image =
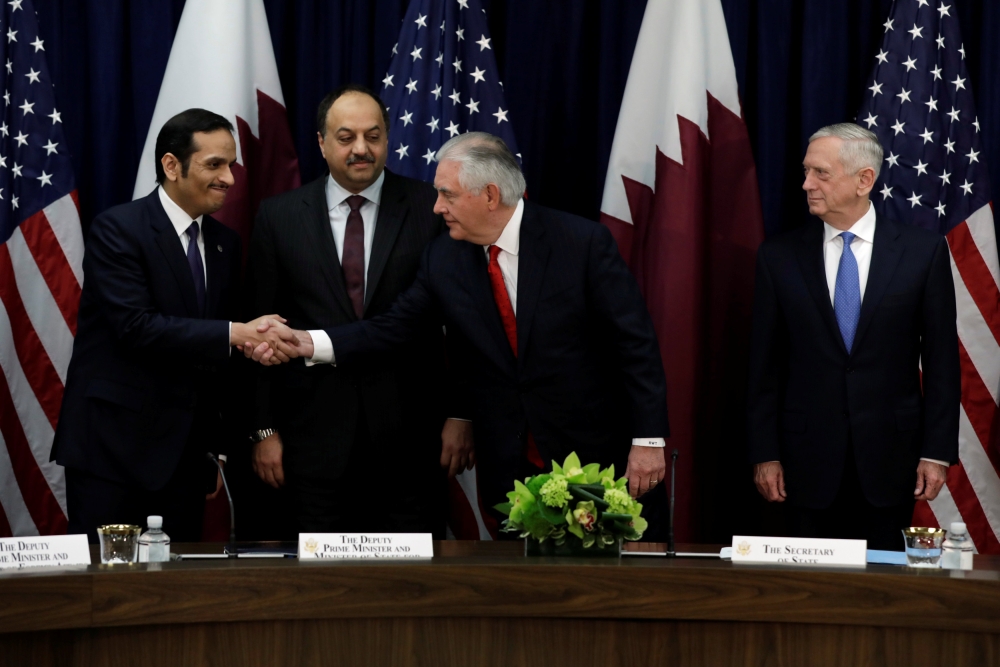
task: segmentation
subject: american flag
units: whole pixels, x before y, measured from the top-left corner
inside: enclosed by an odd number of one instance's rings
[[[520,159],[510,122],[485,14],[478,0],[412,0],[407,11],[388,71],[382,82],[381,95],[390,112],[390,152],[386,165],[396,173],[431,182],[436,168],[433,158],[437,150],[450,138],[468,131],[483,131],[499,136]]]
[[[889,218],[944,233],[949,243],[956,294],[962,381],[959,451],[960,464],[950,467],[946,486],[934,502],[919,504],[915,512],[916,525],[937,525],[949,529],[951,521],[965,521],[978,552],[1000,553],[1000,455],[996,430],[1000,379],[1000,274],[987,168],[982,155],[980,128],[966,65],[955,0],[896,0],[884,25],[885,35],[858,121],[878,135],[886,154],[881,175],[872,192],[875,209]]]
[[[510,121],[486,20],[486,12],[477,0],[411,0],[382,85],[382,98],[389,110],[389,155],[385,165],[398,174],[432,182],[437,168],[433,157],[444,143],[458,134],[471,131],[486,132],[500,136],[520,161]],[[449,536],[461,539],[489,539],[496,527],[480,503],[475,469],[463,472],[449,482]]]
[[[520,161],[494,54],[485,12],[478,0],[412,0],[407,11],[388,71],[382,82],[381,95],[390,112],[389,154],[386,164],[393,172],[432,183],[436,169],[434,157],[438,149],[450,138],[469,131],[481,131],[500,136]],[[478,499],[476,469],[461,473],[449,482],[449,536],[461,539],[490,539],[496,527]]]
[[[48,461],[74,339],[82,280],[83,239],[71,165],[45,57],[45,44],[39,35],[36,15],[30,0],[4,1],[0,34],[0,57],[5,65],[3,84],[3,115],[0,126],[0,354],[0,535],[64,534],[67,524],[63,469]]]

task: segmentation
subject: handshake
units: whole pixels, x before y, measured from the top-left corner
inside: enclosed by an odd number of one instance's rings
[[[314,353],[312,337],[307,331],[294,330],[287,326],[287,320],[277,315],[266,315],[247,323],[232,322],[230,344],[244,353],[246,357],[267,366],[277,365],[298,357],[311,358]]]

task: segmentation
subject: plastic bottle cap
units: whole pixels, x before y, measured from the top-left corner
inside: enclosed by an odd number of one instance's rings
[[[951,522],[950,532],[954,534],[963,534],[963,535],[967,533],[967,525],[963,522]]]
[[[152,515],[147,517],[147,524],[149,529],[161,529],[163,522],[162,516],[156,515]]]

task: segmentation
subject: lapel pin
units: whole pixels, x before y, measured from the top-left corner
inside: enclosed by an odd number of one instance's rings
[[[223,247],[221,245],[217,245],[217,249],[220,253],[221,252],[223,251]]]

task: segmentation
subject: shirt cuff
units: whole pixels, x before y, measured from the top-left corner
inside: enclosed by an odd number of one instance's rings
[[[312,338],[314,351],[313,356],[306,360],[305,364],[307,367],[318,364],[336,364],[334,352],[331,339],[325,330],[309,330],[308,332]]]
[[[665,438],[634,438],[632,441],[632,446],[652,447],[661,448],[665,448]]]
[[[921,457],[920,461],[925,461],[938,464],[946,467],[950,467],[950,463],[945,461],[927,458]]]
[[[227,462],[227,455],[223,454],[219,454],[216,458],[221,462],[223,463]]]

